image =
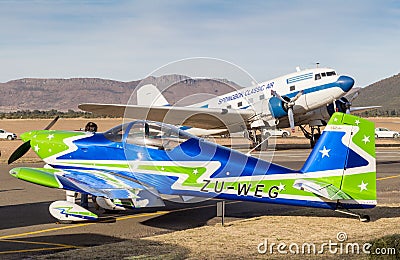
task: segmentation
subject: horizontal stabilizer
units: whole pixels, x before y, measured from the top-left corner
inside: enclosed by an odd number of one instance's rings
[[[297,189],[302,190],[313,193],[314,194],[332,201],[342,199],[351,199],[351,197],[342,191],[338,188],[331,184],[327,183],[320,182],[308,180],[299,179],[294,182],[293,187]]]

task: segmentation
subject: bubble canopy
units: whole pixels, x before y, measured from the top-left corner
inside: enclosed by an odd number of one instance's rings
[[[195,138],[194,136],[174,126],[159,122],[140,120],[126,123],[117,126],[103,133],[104,137],[113,142],[123,142],[129,144],[160,150],[171,150],[182,143],[191,138]]]

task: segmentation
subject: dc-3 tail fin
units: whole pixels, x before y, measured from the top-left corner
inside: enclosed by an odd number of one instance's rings
[[[151,84],[147,84],[140,87],[137,91],[137,104],[140,105],[162,106],[168,106],[169,104],[168,102],[157,87],[155,85]]]
[[[376,205],[376,175],[375,142],[374,123],[353,115],[340,113],[334,113],[309,157],[300,171],[304,174],[304,178],[296,180],[294,187],[303,190],[311,192],[319,196],[324,197],[330,200],[337,200],[343,205],[348,204],[353,208],[361,208],[372,207]]]

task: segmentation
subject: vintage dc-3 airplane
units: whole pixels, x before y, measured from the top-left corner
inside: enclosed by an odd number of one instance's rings
[[[44,168],[34,168],[22,167],[11,169],[10,174],[16,178],[48,187],[94,195],[99,205],[107,209],[119,209],[164,206],[163,195],[175,196],[183,202],[189,198],[198,197],[292,205],[331,209],[359,217],[363,221],[368,221],[370,217],[357,214],[349,209],[364,209],[376,206],[376,172],[374,123],[349,114],[334,113],[301,170],[294,170],[212,143],[191,135],[174,126],[157,122],[140,120],[125,123],[103,133],[39,130],[25,133],[20,136],[25,142],[10,156],[9,163],[14,162],[32,148],[46,164]],[[97,215],[69,201],[56,201],[50,205],[49,210],[54,217],[62,221],[78,221],[99,219]]]
[[[255,146],[260,146],[261,150],[266,150],[266,144],[264,140],[268,138],[268,130],[275,127],[282,128],[290,127],[293,131],[295,126],[310,125],[311,133],[302,127],[304,135],[309,138],[312,148],[320,135],[320,127],[324,126],[334,112],[350,112],[351,102],[343,97],[354,86],[354,81],[351,77],[337,74],[335,70],[330,68],[317,68],[302,70],[298,68],[296,72],[286,75],[245,88],[240,89],[202,102],[183,107],[175,106],[154,102],[150,104],[125,105],[115,104],[80,104],[79,108],[85,111],[101,114],[162,122],[171,124],[204,129],[228,129],[230,133],[248,131],[246,135],[252,140]]]

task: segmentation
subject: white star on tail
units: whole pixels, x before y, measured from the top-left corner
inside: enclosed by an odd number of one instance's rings
[[[357,186],[360,187],[360,192],[364,191],[362,190],[367,190],[367,187],[368,183],[364,183],[362,179],[362,183],[359,185]]]
[[[363,137],[362,142],[364,142],[365,145],[367,142],[370,142],[369,138],[371,137],[369,136],[364,135],[364,139]]]
[[[50,140],[49,141],[54,138],[54,135],[52,134],[50,134],[46,137]]]
[[[326,157],[324,156],[330,157],[329,154],[329,153],[331,149],[326,149],[325,145],[323,148],[323,150],[319,150],[319,151],[322,155],[322,158]]]
[[[40,150],[40,147],[37,145],[34,146],[34,151],[37,152]]]
[[[355,122],[356,125],[358,126],[360,123],[361,122],[357,119]]]
[[[193,174],[198,174],[198,170],[196,169],[194,169],[193,172]]]

